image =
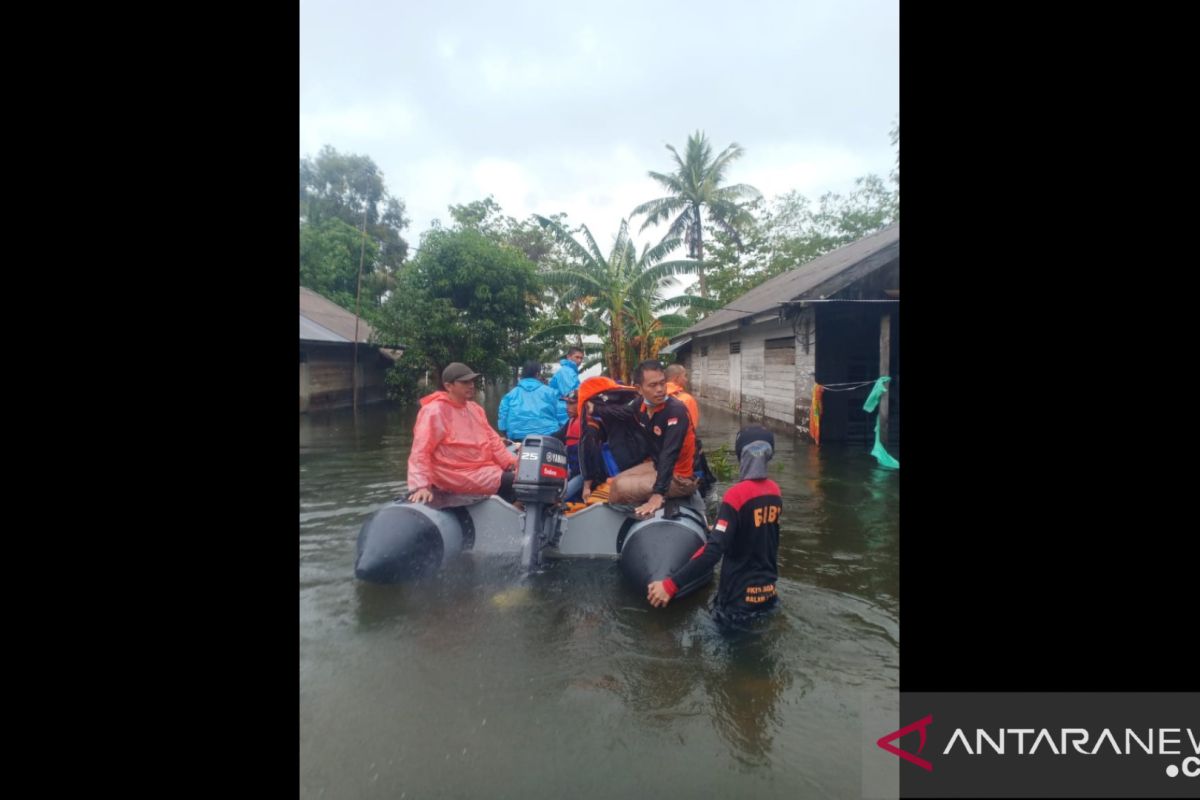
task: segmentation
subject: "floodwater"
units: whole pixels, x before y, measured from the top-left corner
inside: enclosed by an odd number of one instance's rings
[[[559,798],[740,796],[777,797],[862,797],[862,697],[897,693],[899,684],[898,566],[899,474],[879,468],[864,445],[814,447],[779,430],[771,474],[782,488],[784,506],[779,557],[781,610],[760,633],[731,636],[716,628],[705,607],[717,583],[658,611],[622,582],[614,559],[552,561],[537,575],[522,577],[517,558],[465,554],[432,580],[393,588],[360,583],[353,574],[356,534],[368,516],[402,492],[415,410],[376,407],[300,417],[300,785],[303,798]],[[703,404],[700,431],[707,451],[732,441],[740,424],[736,415]],[[497,396],[482,399],[494,421]]]

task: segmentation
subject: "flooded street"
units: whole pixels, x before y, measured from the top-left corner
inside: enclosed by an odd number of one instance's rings
[[[414,411],[380,407],[300,417],[300,753],[302,798],[648,797],[657,796],[854,797],[861,796],[859,705],[863,695],[898,690],[899,473],[879,469],[865,444],[816,448],[779,431],[771,475],[783,492],[778,586],[783,608],[762,634],[732,637],[717,630],[705,609],[716,583],[659,611],[621,582],[615,559],[551,561],[542,572],[524,579],[513,557],[463,556],[435,579],[394,588],[357,582],[353,569],[357,531],[374,511],[403,492]],[[703,404],[700,433],[707,451],[734,441],[738,417]],[[494,422],[497,397],[483,403]]]

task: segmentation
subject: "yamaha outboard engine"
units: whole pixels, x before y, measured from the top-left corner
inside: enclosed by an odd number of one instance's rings
[[[669,500],[665,514],[632,524],[618,540],[620,570],[630,585],[636,590],[644,593],[649,583],[664,579],[694,556],[707,541],[707,526],[703,513],[690,505],[675,504]],[[678,587],[676,599],[692,592],[708,583],[713,576],[710,570],[692,583]]]
[[[560,517],[554,511],[564,494],[568,475],[566,447],[559,439],[547,436],[527,436],[522,443],[513,489],[517,499],[525,506],[524,538],[522,546],[521,564],[526,569],[535,569],[541,564],[541,549],[553,540]]]

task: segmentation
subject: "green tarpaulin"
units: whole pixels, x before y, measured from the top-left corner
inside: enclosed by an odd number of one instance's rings
[[[900,465],[898,461],[887,452],[880,439],[880,421],[877,415],[875,429],[875,442],[871,453],[877,460],[880,466],[891,469],[898,469]],[[875,411],[882,397],[887,390],[887,384],[892,379],[888,376],[882,376],[876,382],[863,407],[864,411],[870,413]]]

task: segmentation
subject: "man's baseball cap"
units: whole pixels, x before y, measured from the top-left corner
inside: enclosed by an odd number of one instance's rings
[[[446,367],[442,373],[442,383],[472,380],[477,377],[479,377],[479,373],[474,372],[467,365],[457,362],[453,362]]]

